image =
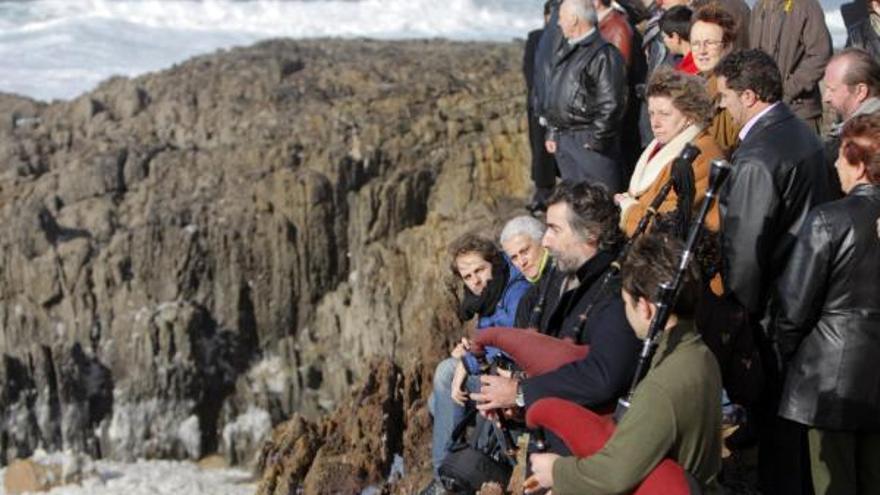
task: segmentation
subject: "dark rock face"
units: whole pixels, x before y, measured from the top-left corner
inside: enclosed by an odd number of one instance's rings
[[[362,431],[350,425],[313,432],[297,447],[319,461],[354,447],[350,438],[365,438],[375,460],[330,478],[362,487],[389,469],[393,454],[407,451],[407,470],[427,460],[426,445],[411,445],[429,423],[422,406],[433,365],[445,351],[447,342],[461,335],[443,248],[456,234],[482,225],[523,198],[529,185],[519,46],[443,42],[275,41],[191,60],[166,71],[134,79],[113,79],[74,101],[47,105],[0,94],[0,351],[4,356],[0,375],[0,454],[5,461],[28,455],[35,447],[70,448],[121,459],[143,456],[198,457],[217,450],[235,462],[250,462],[273,427],[297,413],[300,423],[340,408],[334,422],[348,425],[344,410],[357,416],[352,385],[363,382],[388,418]],[[327,485],[320,472],[307,479],[307,466],[293,469],[304,484]],[[338,432],[341,443],[332,448],[326,442]]]

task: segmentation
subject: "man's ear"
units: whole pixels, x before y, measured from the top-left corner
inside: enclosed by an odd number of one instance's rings
[[[868,175],[867,166],[863,163],[859,163],[854,165],[856,168],[857,174],[856,181],[860,181],[864,179],[867,179]]]
[[[647,321],[651,321],[653,319],[655,308],[646,298],[640,297],[636,304],[636,308],[638,315],[642,318]]]
[[[863,101],[868,99],[870,95],[868,86],[864,83],[857,83],[855,89],[856,95],[859,101]]]
[[[758,101],[757,94],[753,90],[749,89],[745,89],[739,96],[745,107],[750,108],[755,105]]]

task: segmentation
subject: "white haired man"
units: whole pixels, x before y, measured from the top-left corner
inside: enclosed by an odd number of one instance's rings
[[[619,163],[621,124],[627,101],[626,64],[619,50],[602,38],[598,29],[598,17],[591,0],[564,0],[560,7],[558,25],[567,41],[555,58],[552,74],[549,81],[542,115],[549,125],[545,141],[547,151],[554,154],[563,180],[600,183],[614,193],[623,190],[623,174]]]

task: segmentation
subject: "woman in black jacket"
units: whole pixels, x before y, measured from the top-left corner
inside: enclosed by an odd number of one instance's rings
[[[839,200],[821,205],[812,210],[803,226],[787,267],[778,284],[780,310],[777,320],[779,350],[788,369],[779,412],[781,416],[808,426],[812,476],[817,494],[859,494],[880,493],[880,316],[880,236],[876,227],[880,214],[880,113],[855,117],[845,124],[836,169],[846,196]]]

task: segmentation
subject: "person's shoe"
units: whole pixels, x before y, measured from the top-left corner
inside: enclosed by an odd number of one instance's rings
[[[439,481],[433,478],[430,483],[419,492],[419,495],[446,495],[447,492]]]

